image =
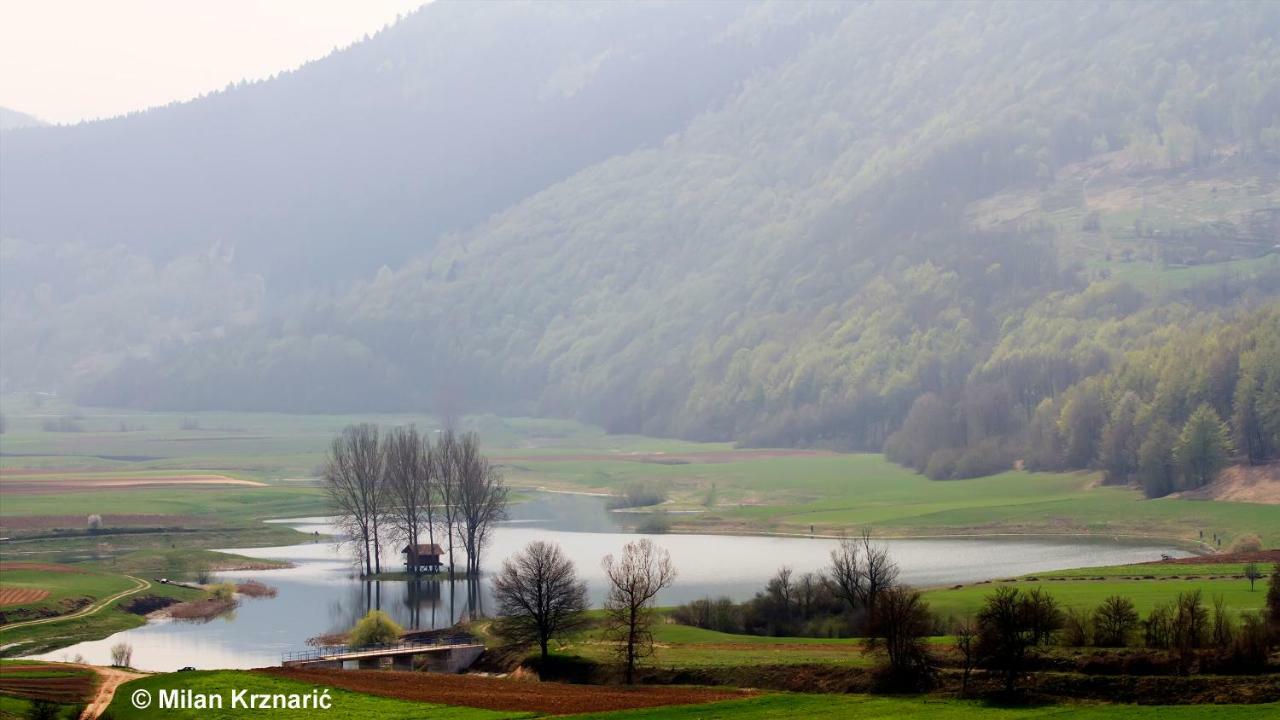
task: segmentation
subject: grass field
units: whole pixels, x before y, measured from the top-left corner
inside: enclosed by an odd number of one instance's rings
[[[1008,473],[974,480],[934,482],[872,454],[843,455],[797,451],[742,451],[725,444],[607,435],[601,429],[563,420],[479,416],[463,419],[462,427],[478,431],[514,487],[617,492],[635,480],[659,483],[669,490],[667,509],[698,512],[671,516],[677,531],[843,532],[868,525],[886,534],[1011,533],[1083,533],[1196,539],[1201,529],[1223,535],[1227,543],[1242,533],[1259,533],[1269,545],[1280,544],[1280,506],[1171,499],[1145,500],[1133,489],[1096,487],[1095,473]],[[32,468],[69,474],[90,471],[126,476],[214,473],[269,483],[265,488],[208,487],[78,491],[74,495],[20,494],[6,498],[0,520],[19,517],[138,513],[193,518],[246,531],[264,517],[315,515],[324,511],[323,497],[313,481],[331,436],[349,423],[366,421],[388,426],[413,422],[430,431],[440,424],[431,417],[404,415],[289,415],[265,413],[154,413],[96,409],[80,410],[49,403],[36,407],[27,399],[6,397],[7,431],[0,471]],[[44,432],[44,420],[79,411],[81,432]],[[248,545],[280,541],[289,532],[281,530]]]
[[[981,716],[990,720],[1026,720],[1046,717],[1058,720],[1263,720],[1280,717],[1280,705],[1153,706],[1072,704],[1005,707],[973,701],[929,698],[773,693],[742,700],[568,716],[582,719],[619,720],[695,719],[756,720],[792,718],[831,718],[948,720]],[[311,693],[313,685],[248,673],[224,672],[158,675],[123,685],[110,708],[113,717],[127,720],[151,718],[248,718],[270,713],[273,717],[294,718],[313,717],[323,711],[230,709],[230,690],[243,688],[251,693]],[[498,718],[535,717],[530,713],[507,712],[410,702],[333,689],[333,717],[360,719],[431,718],[445,720],[494,720]],[[161,710],[155,701],[161,688],[216,694],[224,697],[224,710]],[[131,693],[141,688],[151,692],[152,707],[140,711],[131,704]]]
[[[10,606],[7,611],[45,607],[68,617],[26,626],[0,626],[0,656],[12,657],[27,654],[34,654],[88,640],[100,639],[120,631],[145,624],[145,617],[125,611],[121,606],[133,597],[147,595],[171,598],[178,601],[192,601],[206,596],[202,591],[177,586],[154,583],[132,595],[114,600],[89,614],[75,616],[74,611],[84,608],[93,608],[102,600],[133,587],[137,584],[126,576],[85,569],[79,572],[50,572],[46,570],[6,570],[2,573],[6,584],[11,576],[18,582],[56,587],[60,598],[86,598],[92,601],[71,607],[50,603],[49,599],[26,606]],[[10,615],[10,622],[20,621],[34,616]]]
[[[575,716],[581,720],[696,720],[780,720],[788,718],[856,718],[860,720],[892,719],[897,720],[955,720],[981,717],[987,720],[1029,720],[1033,718],[1049,718],[1061,720],[1261,720],[1280,717],[1280,705],[1159,706],[1107,705],[1057,705],[1022,707],[1003,707],[961,700],[843,695],[772,694],[757,698],[704,705]]]
[[[456,707],[410,702],[339,690],[329,690],[333,709],[232,709],[232,690],[244,690],[251,694],[295,693],[311,697],[313,685],[251,673],[222,671],[181,673],[153,676],[130,682],[121,687],[108,711],[118,720],[143,720],[149,718],[184,718],[201,719],[269,717],[282,719],[328,717],[356,720],[370,719],[385,720],[417,720],[427,717],[440,720],[499,720],[505,718],[530,717],[528,713],[501,712],[467,707]],[[223,709],[164,709],[159,707],[159,694],[160,690],[189,690],[195,693],[209,693],[223,698]],[[149,708],[136,709],[131,701],[131,694],[138,690],[147,690],[153,699]]]

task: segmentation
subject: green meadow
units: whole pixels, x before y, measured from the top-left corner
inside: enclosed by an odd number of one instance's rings
[[[1192,706],[1076,705],[1037,705],[1025,707],[1006,707],[965,700],[857,695],[770,694],[755,698],[702,705],[670,707],[576,716],[582,720],[779,720],[791,718],[856,718],[860,720],[950,720],[980,716],[989,720],[1027,720],[1045,718],[1057,720],[1261,720],[1280,717],[1280,704]]]
[[[531,717],[529,713],[500,712],[475,708],[418,703],[335,689],[328,690],[332,703],[332,709],[232,709],[230,694],[232,690],[245,690],[250,694],[295,693],[311,697],[314,686],[294,681],[248,672],[217,671],[179,673],[151,676],[127,683],[118,690],[108,711],[115,720],[146,720],[152,718],[186,718],[205,720],[263,717],[297,720],[330,717],[348,720],[418,720],[422,718],[437,720],[502,720],[508,718]],[[157,695],[162,690],[187,690],[199,694],[216,694],[223,697],[223,709],[160,709]],[[131,701],[131,694],[139,690],[147,690],[152,698],[150,708],[137,709]]]

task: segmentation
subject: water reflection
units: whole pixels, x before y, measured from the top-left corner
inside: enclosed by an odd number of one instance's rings
[[[361,581],[345,549],[331,542],[312,542],[294,546],[231,550],[244,556],[293,562],[295,567],[279,570],[219,573],[217,581],[258,580],[279,590],[274,599],[244,599],[233,618],[195,625],[163,621],[41,656],[54,660],[82,655],[89,662],[108,663],[111,645],[124,640],[134,646],[134,664],[148,670],[170,670],[189,665],[201,668],[244,668],[279,664],[281,652],[302,649],[309,638],[347,630],[370,609],[382,609],[407,628],[427,629],[447,627],[458,620],[480,615],[493,605],[486,582],[450,582],[438,578],[413,581]],[[1187,553],[1159,545],[1087,538],[1039,539],[1013,538],[894,540],[888,543],[905,581],[920,586],[952,584],[1055,569],[1156,560],[1164,553],[1181,557]],[[674,604],[705,596],[726,595],[738,600],[749,598],[781,564],[789,564],[799,573],[824,568],[836,541],[827,539],[709,535],[661,535],[652,538],[670,551],[680,574],[675,585],[658,597],[662,604]],[[586,580],[591,601],[598,606],[606,590],[601,558],[640,536],[621,533],[599,497],[546,494],[512,509],[512,519],[497,529],[485,566],[491,568],[535,538],[559,543]],[[331,532],[323,517],[286,521],[303,532]]]

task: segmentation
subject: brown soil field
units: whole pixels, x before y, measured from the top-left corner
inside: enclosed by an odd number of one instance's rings
[[[256,671],[284,678],[398,699],[508,711],[526,711],[560,715],[674,705],[697,704],[744,697],[749,691],[671,686],[595,686],[513,680],[480,676],[376,671],[267,668]]]
[[[82,573],[86,571],[72,566],[59,564],[31,562],[0,562],[0,572],[7,571],[18,571],[22,570],[31,571],[39,571],[57,573]]]
[[[158,476],[78,475],[38,476],[25,474],[7,473],[0,477],[0,487],[8,494],[38,494],[61,493],[82,490],[122,489],[169,487],[223,486],[227,485],[261,487],[263,483],[213,474]]]
[[[49,595],[49,591],[44,589],[28,588],[18,588],[0,587],[0,607],[38,602]]]
[[[193,516],[165,514],[108,514],[102,516],[104,528],[132,527],[189,527],[210,522]],[[14,516],[0,518],[0,526],[8,530],[21,530],[26,531],[64,529],[72,529],[83,530],[86,526],[86,515],[49,515],[47,516]],[[8,491],[7,484],[4,490]]]
[[[92,696],[95,686],[94,676],[79,667],[64,667],[31,664],[33,665],[6,665],[0,672],[0,693],[35,700],[41,699],[61,703],[83,703]],[[17,673],[43,673],[46,677],[14,676]]]

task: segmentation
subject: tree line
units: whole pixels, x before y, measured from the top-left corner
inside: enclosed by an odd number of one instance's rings
[[[1063,608],[1048,590],[1038,586],[1027,589],[1001,585],[986,597],[978,613],[957,619],[935,616],[919,592],[897,580],[898,571],[886,548],[866,534],[842,541],[825,570],[796,577],[791,568],[783,566],[752,599],[739,604],[726,597],[697,600],[675,608],[671,617],[680,623],[721,632],[781,636],[863,637],[869,649],[881,652],[885,662],[876,673],[883,688],[921,689],[933,683],[939,660],[925,641],[928,636],[952,635],[960,661],[963,691],[967,692],[972,671],[980,667],[1001,677],[1006,692],[1013,692],[1018,678],[1037,662],[1042,651],[1051,646],[1142,647],[1169,654],[1177,672],[1258,672],[1267,669],[1270,649],[1280,644],[1280,564],[1273,568],[1264,611],[1235,615],[1218,596],[1208,605],[1199,589],[1179,594],[1173,601],[1157,605],[1143,619],[1130,598],[1114,594],[1092,609]],[[1254,563],[1244,570],[1251,586],[1263,574]]]
[[[465,572],[472,577],[479,575],[482,556],[497,522],[505,517],[508,492],[501,471],[481,453],[479,437],[474,432],[460,433],[446,427],[435,441],[412,425],[392,428],[383,433],[373,424],[349,425],[333,439],[321,474],[336,522],[353,543],[366,576],[382,573],[383,542],[391,538],[415,547],[424,536],[430,544],[440,544],[445,550],[449,574],[455,573],[455,547],[466,558]]]
[[[1112,326],[1111,333],[1152,333],[1142,345],[1113,362],[1082,344],[1053,358],[1047,351],[1010,342],[956,391],[927,392],[914,400],[901,428],[888,438],[884,449],[889,458],[938,479],[978,476],[1007,469],[1019,461],[1032,470],[1098,469],[1109,484],[1139,483],[1150,497],[1203,487],[1230,463],[1265,464],[1280,455],[1280,309],[1269,307],[1212,320],[1171,311],[1188,319],[1187,327],[1142,328],[1147,324],[1137,318]],[[1099,291],[1091,304],[1130,303],[1122,285]]]

